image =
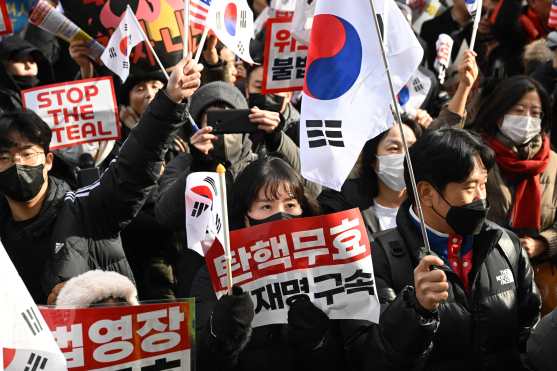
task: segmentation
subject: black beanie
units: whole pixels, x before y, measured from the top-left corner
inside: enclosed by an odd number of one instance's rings
[[[119,104],[125,105],[129,105],[129,94],[134,87],[139,84],[146,81],[157,80],[161,82],[166,86],[167,81],[163,73],[159,70],[155,71],[145,72],[138,72],[130,75],[125,82],[120,88],[118,94],[118,100]]]

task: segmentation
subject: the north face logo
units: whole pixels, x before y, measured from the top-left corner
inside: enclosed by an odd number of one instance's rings
[[[513,275],[511,270],[507,268],[508,269],[501,270],[498,276],[496,276],[496,280],[502,285],[505,285],[513,283],[514,281]]]

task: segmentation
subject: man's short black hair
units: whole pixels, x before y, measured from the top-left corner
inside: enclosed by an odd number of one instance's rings
[[[41,146],[46,153],[48,153],[52,134],[48,125],[35,113],[31,111],[14,111],[0,114],[0,151],[6,151],[18,145],[8,138],[12,132],[16,132],[20,134],[32,143]]]
[[[435,187],[439,192],[443,192],[448,183],[460,183],[465,181],[471,174],[475,166],[475,156],[480,157],[487,171],[491,169],[495,162],[494,152],[476,135],[463,129],[451,128],[427,131],[409,150],[416,182],[426,181]],[[414,204],[415,200],[411,191],[411,183],[406,162],[404,175],[410,201]]]

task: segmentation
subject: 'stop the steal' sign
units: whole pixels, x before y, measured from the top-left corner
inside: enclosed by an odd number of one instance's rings
[[[294,298],[302,295],[306,296],[332,319],[361,319],[378,322],[380,309],[374,279],[370,245],[364,223],[358,208],[323,216],[296,219],[294,224],[291,220],[278,221],[230,232],[233,281],[251,295],[255,309],[254,327],[277,323],[287,323],[287,316],[289,305]],[[219,297],[225,293],[227,287],[226,258],[217,238],[205,256],[207,265],[215,291]]]
[[[34,111],[48,124],[52,131],[51,150],[67,147],[78,144],[90,142],[111,140],[120,138],[120,128],[118,124],[118,116],[116,99],[113,84],[111,77],[101,77],[41,86],[21,91],[22,99],[25,109]]]

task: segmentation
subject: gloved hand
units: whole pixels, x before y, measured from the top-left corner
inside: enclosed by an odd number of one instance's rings
[[[313,304],[305,294],[297,298],[290,304],[290,308],[288,312],[288,340],[291,345],[302,348],[305,350],[314,350],[319,347],[322,343],[329,327],[329,319],[327,315]]]
[[[240,286],[233,286],[232,291],[232,295],[224,295],[219,299],[214,308],[211,317],[210,329],[212,337],[216,339],[222,351],[230,356],[234,354],[238,355],[248,342],[251,334],[251,324],[255,314],[252,300],[249,294],[244,292]]]

